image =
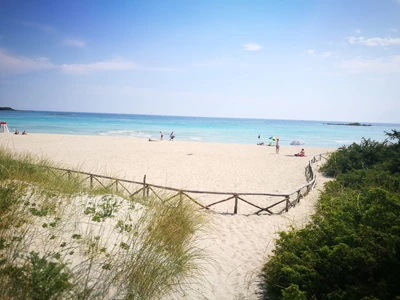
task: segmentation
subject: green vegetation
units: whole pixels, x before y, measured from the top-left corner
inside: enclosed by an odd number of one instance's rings
[[[3,296],[10,299],[105,299],[116,297],[120,299],[158,299],[178,290],[187,283],[199,278],[201,264],[207,259],[197,240],[198,233],[206,228],[207,218],[189,201],[182,201],[176,198],[165,201],[150,196],[133,203],[136,199],[126,199],[102,187],[90,189],[81,176],[77,175],[66,176],[63,172],[48,168],[53,165],[48,160],[38,160],[27,155],[21,156],[14,156],[4,149],[0,149],[0,288]]]
[[[386,133],[393,142],[388,141],[381,143],[363,139],[360,145],[354,144],[346,149],[341,149],[332,154],[322,169],[325,174],[336,176],[335,180],[327,183],[325,192],[321,195],[316,214],[313,217],[312,222],[303,229],[280,233],[274,254],[264,267],[265,285],[271,297],[279,299],[400,299],[400,290],[398,286],[400,278],[400,153],[399,132]]]

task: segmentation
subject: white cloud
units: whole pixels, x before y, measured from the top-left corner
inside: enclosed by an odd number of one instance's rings
[[[312,55],[316,53],[316,50],[310,49],[306,51],[308,54]]]
[[[321,55],[321,57],[326,58],[330,57],[333,53],[330,51],[325,51],[327,52],[323,52]]]
[[[360,29],[356,29],[355,31],[358,35],[359,33],[360,35],[361,31]]]
[[[52,63],[46,58],[41,58],[33,59],[21,56],[22,57],[12,56],[0,49],[0,73],[25,73],[40,70],[51,69],[58,67]]]
[[[246,51],[258,51],[263,48],[259,45],[255,43],[247,43],[249,44],[244,44],[243,46]]]
[[[374,58],[376,59],[368,58],[357,58],[352,60],[344,61],[341,65],[341,67],[347,70],[352,73],[365,73],[369,72],[388,73],[395,73],[400,72],[400,55],[396,55],[398,56],[393,56],[381,58]]]
[[[383,46],[396,45],[400,45],[400,38],[393,38],[389,37],[385,38],[376,37],[372,38],[356,37],[346,37],[350,44],[360,44],[368,46]]]
[[[232,61],[232,59],[228,58],[216,58],[216,59],[200,62],[198,62],[191,64],[195,67],[200,68],[206,68],[217,67],[228,63]]]
[[[73,75],[88,75],[102,71],[116,71],[137,70],[155,72],[183,72],[186,70],[174,68],[137,66],[134,62],[118,58],[112,60],[85,64],[65,64],[57,65],[52,63],[49,59],[41,57],[42,58],[33,59],[28,57],[18,56],[14,56],[7,54],[4,50],[0,48],[0,74],[13,73],[26,73],[34,71],[46,70],[49,69],[60,70],[65,73]]]
[[[165,67],[167,68],[161,67],[153,67],[137,66],[136,70],[137,69],[142,71],[159,72],[185,72],[185,69],[171,68]]]
[[[120,59],[115,59],[110,61],[99,62],[86,64],[65,64],[61,65],[61,68],[64,72],[75,75],[86,75],[91,74],[98,71],[115,71],[132,70],[137,68],[133,62],[127,61]]]
[[[48,33],[54,32],[55,30],[56,29],[52,26],[42,24],[34,22],[21,21],[19,23],[25,26],[30,28],[35,29]]]
[[[63,44],[69,46],[79,48],[85,48],[86,46],[86,42],[82,40],[76,39],[65,39],[64,41],[63,39]]]

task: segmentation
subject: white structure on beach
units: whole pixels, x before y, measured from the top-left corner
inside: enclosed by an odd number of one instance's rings
[[[0,132],[5,133],[7,132],[8,134],[9,130],[6,122],[0,122]]]

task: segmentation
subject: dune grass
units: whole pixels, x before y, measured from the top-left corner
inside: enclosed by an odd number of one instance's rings
[[[201,265],[207,260],[207,256],[199,246],[198,233],[207,229],[207,217],[191,202],[174,199],[162,202],[154,197],[141,198],[141,204],[100,188],[91,190],[82,181],[82,176],[76,175],[68,177],[46,170],[46,167],[55,166],[50,160],[38,159],[28,155],[15,156],[5,149],[0,149],[0,288],[5,298],[28,299],[156,299],[165,297],[182,288],[186,283],[201,279]]]

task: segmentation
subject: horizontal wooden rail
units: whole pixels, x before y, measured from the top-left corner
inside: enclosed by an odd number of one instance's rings
[[[262,212],[273,214],[271,210],[274,207],[285,202],[284,207],[280,212],[287,211],[289,208],[294,206],[314,188],[316,183],[316,174],[313,168],[312,164],[326,158],[323,153],[312,156],[305,168],[305,175],[307,182],[288,193],[260,193],[238,192],[224,192],[210,191],[186,190],[149,183],[146,182],[146,174],[142,182],[132,180],[122,179],[80,171],[62,168],[37,165],[32,165],[34,166],[46,168],[55,175],[54,169],[63,172],[62,176],[66,175],[70,178],[72,174],[77,174],[86,176],[82,181],[90,180],[90,188],[94,187],[94,180],[107,191],[114,188],[116,192],[125,191],[131,198],[137,195],[142,191],[144,200],[148,196],[150,191],[159,199],[163,199],[157,193],[155,189],[177,192],[164,201],[165,202],[179,196],[180,198],[184,197],[195,203],[202,208],[207,210],[211,207],[229,201],[234,201],[234,214],[238,214],[238,207],[239,201],[258,209],[254,214],[258,214]],[[266,207],[262,207],[245,199],[244,196],[271,197],[278,197],[283,199]],[[188,194],[209,195],[224,195],[229,197],[206,205],[201,203]],[[131,192],[124,184],[133,184],[141,186],[138,190]],[[296,193],[295,199],[291,202],[290,197]],[[104,184],[101,180],[109,180],[108,184]],[[306,189],[303,193],[300,191]]]

